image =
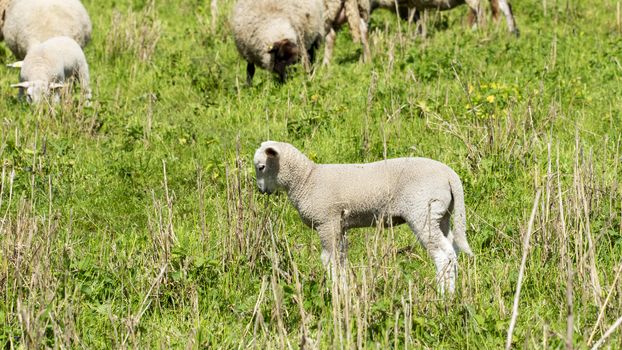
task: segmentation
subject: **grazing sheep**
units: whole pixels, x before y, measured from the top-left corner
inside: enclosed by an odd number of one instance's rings
[[[7,9],[11,3],[12,0],[0,0],[0,41],[4,40],[3,39],[3,28],[5,20],[5,14]]]
[[[59,36],[67,36],[74,39],[82,48],[90,41],[92,28],[91,22],[87,11],[79,0],[18,0],[11,3],[5,14],[5,23],[3,29],[4,38],[8,47],[18,59],[23,59],[31,47],[51,38]]]
[[[328,65],[331,59],[336,37],[336,31],[347,21],[350,27],[352,36],[354,42],[361,42],[363,49],[363,60],[368,63],[371,58],[371,54],[368,41],[368,26],[371,10],[371,5],[370,0],[324,0],[324,8],[326,37],[325,52],[323,61],[323,65]]]
[[[255,65],[278,74],[280,81],[285,82],[287,66],[307,57],[312,62],[324,34],[323,27],[322,0],[307,0],[303,1],[291,0],[239,0],[233,10],[231,20],[235,41],[239,52],[247,60],[247,83],[251,85],[255,70]]]
[[[397,158],[365,164],[316,164],[289,143],[266,141],[255,151],[254,160],[258,187],[262,193],[271,193],[280,189],[285,190],[304,223],[318,231],[322,245],[322,262],[326,265],[334,261],[336,247],[340,247],[340,259],[345,259],[345,230],[350,228],[372,226],[378,224],[386,226],[408,223],[418,239],[434,260],[440,291],[447,289],[453,294],[457,269],[457,253],[461,251],[473,255],[466,239],[466,225],[463,187],[457,174],[449,167],[439,162],[425,158]],[[450,230],[450,219],[453,215],[453,226]]]
[[[20,83],[11,85],[20,89],[20,96],[25,94],[29,103],[39,103],[54,90],[63,87],[65,81],[74,77],[78,79],[88,101],[91,96],[89,85],[89,71],[86,59],[80,45],[69,37],[56,37],[48,40],[31,48],[23,61],[17,62],[9,66],[21,68],[20,77]],[[56,101],[59,94],[55,94]]]
[[[421,11],[427,9],[437,9],[442,11],[452,9],[458,6],[466,3],[470,9],[468,17],[468,21],[472,26],[479,22],[480,13],[479,8],[479,0],[372,0],[372,11],[377,8],[384,8],[395,11],[396,9],[402,19],[408,19],[410,10]],[[492,14],[495,21],[498,17],[499,8],[506,18],[508,30],[518,36],[519,32],[516,26],[511,7],[508,0],[490,0]]]

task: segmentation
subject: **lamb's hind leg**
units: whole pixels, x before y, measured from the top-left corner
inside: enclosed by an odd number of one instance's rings
[[[407,220],[410,226],[421,243],[433,260],[436,268],[436,278],[439,291],[444,296],[446,289],[451,296],[455,290],[455,282],[457,274],[457,255],[453,247],[450,238],[445,236],[450,234],[447,226],[447,233],[442,229],[444,224],[443,221],[447,209],[442,202],[434,200],[430,204],[427,213],[419,213],[420,215],[412,220]]]

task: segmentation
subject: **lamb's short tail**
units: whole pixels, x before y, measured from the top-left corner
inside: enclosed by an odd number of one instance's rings
[[[449,179],[453,200],[453,211],[452,215],[453,219],[453,243],[454,247],[470,256],[474,255],[467,241],[466,232],[466,212],[463,187],[459,176],[452,170],[450,170]]]

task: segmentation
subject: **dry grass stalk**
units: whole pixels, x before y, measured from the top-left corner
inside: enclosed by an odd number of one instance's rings
[[[518,314],[518,306],[523,277],[528,253],[529,251],[529,245],[536,213],[542,190],[538,189],[535,198],[529,222],[527,232],[524,237],[523,242],[523,253],[520,266],[515,295],[511,320],[510,323],[507,334],[505,349],[508,350],[511,348],[512,340],[512,335],[516,322]]]
[[[607,339],[622,323],[622,317],[621,317],[617,319],[605,333],[594,345],[591,349],[596,350],[600,348],[604,344]]]
[[[153,250],[153,255],[154,263],[161,265],[170,263],[172,248],[176,241],[176,236],[174,232],[173,219],[174,214],[173,207],[174,195],[169,192],[166,167],[166,163],[162,160],[163,168],[163,185],[165,194],[164,203],[159,199],[156,198],[155,191],[151,191],[153,206],[153,216],[149,215],[148,225],[152,240]]]
[[[560,227],[562,233],[561,240],[561,249],[560,270],[567,270],[566,292],[567,314],[566,335],[565,344],[567,349],[573,349],[573,343],[574,322],[573,287],[573,275],[572,260],[568,254],[569,245],[563,201],[560,176],[559,153],[559,144],[557,150],[556,166],[557,174],[557,186],[558,196]]]
[[[136,335],[136,330],[142,318],[142,317],[149,307],[151,303],[151,297],[154,293],[154,290],[158,289],[161,283],[167,269],[168,264],[163,264],[160,268],[159,273],[153,281],[149,289],[145,295],[137,312],[126,320],[127,332],[121,344],[121,348],[126,348],[126,345],[129,338],[135,339]]]
[[[595,335],[603,319],[605,312],[618,281],[622,271],[622,262],[618,268],[613,282],[610,288],[604,303],[600,309],[596,322],[588,339],[587,344],[589,346],[591,345]]]

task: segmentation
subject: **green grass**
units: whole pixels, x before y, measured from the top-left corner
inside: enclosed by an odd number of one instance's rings
[[[622,207],[620,149],[622,126],[622,34],[616,24],[616,2],[549,1],[545,14],[541,0],[514,1],[514,11],[522,35],[517,39],[506,33],[504,22],[473,31],[464,25],[466,7],[430,16],[425,39],[389,12],[374,12],[371,23],[372,64],[359,64],[361,49],[351,42],[347,29],[339,33],[332,64],[308,76],[297,66],[284,86],[266,71],[257,71],[253,87],[245,87],[245,64],[236,51],[227,22],[231,1],[220,4],[214,26],[208,1],[143,1],[84,1],[94,25],[93,40],[85,50],[91,71],[94,99],[93,107],[84,107],[77,98],[50,109],[31,107],[17,100],[9,84],[17,81],[18,72],[0,68],[2,184],[0,194],[0,343],[6,348],[60,347],[79,348],[229,348],[240,347],[276,348],[308,346],[341,347],[502,348],[507,336],[525,236],[536,192],[540,191],[512,341],[515,348],[562,348],[567,340],[581,349],[592,345],[622,313],[622,283],[616,277],[622,266]],[[284,195],[262,197],[255,188],[252,155],[262,140],[289,141],[319,163],[369,162],[389,157],[423,156],[443,161],[457,171],[465,185],[469,241],[477,258],[461,257],[457,296],[449,301],[436,296],[433,264],[407,227],[358,229],[349,232],[350,291],[331,284],[320,262],[320,244],[316,233],[304,226]],[[622,347],[622,332],[619,328],[605,343],[612,349]],[[1,64],[15,60],[4,44],[0,44]],[[573,316],[571,339],[567,339],[568,314]]]

